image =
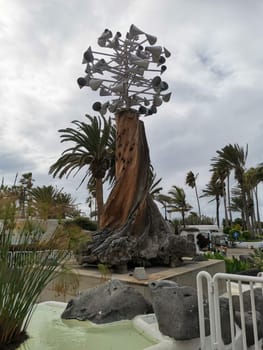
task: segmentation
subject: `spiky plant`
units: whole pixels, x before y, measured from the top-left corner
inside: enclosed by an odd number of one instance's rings
[[[52,249],[43,251],[26,251],[32,240],[32,231],[28,231],[26,224],[19,233],[14,234],[14,208],[9,207],[6,211],[6,216],[2,222],[2,226],[0,232],[0,349],[16,348],[23,341],[27,338],[26,331],[34,309],[34,307],[40,294],[46,286],[57,274],[57,267],[66,259],[68,252],[64,250],[56,250]],[[12,251],[14,241],[24,252]],[[52,247],[51,240],[48,247]],[[18,254],[20,258],[17,259]]]

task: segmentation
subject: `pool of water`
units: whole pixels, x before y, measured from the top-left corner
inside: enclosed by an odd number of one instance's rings
[[[42,303],[37,306],[29,325],[28,332],[30,338],[18,348],[21,350],[125,350],[141,350],[156,344],[156,340],[152,339],[142,331],[136,329],[133,325],[132,321],[122,321],[104,325],[95,325],[89,321],[66,320],[62,320],[60,316],[66,305],[51,303]]]

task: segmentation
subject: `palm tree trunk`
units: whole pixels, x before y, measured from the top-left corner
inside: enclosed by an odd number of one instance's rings
[[[225,184],[223,180],[222,185],[223,189],[222,187],[223,199],[224,203],[225,219],[225,224],[228,228],[229,224],[228,214],[227,207],[227,200],[226,195]]]
[[[252,231],[252,229],[250,223],[249,212],[247,202],[249,198],[249,197],[246,192],[244,186],[244,180],[242,179],[243,180],[239,180],[240,187],[241,191],[242,201],[244,214],[245,220],[246,229],[250,232],[253,237],[254,233]]]
[[[100,222],[101,216],[103,209],[103,185],[102,178],[96,178],[96,194],[97,210],[97,214],[98,230],[100,227]]]
[[[182,219],[183,226],[185,229],[185,214],[184,210],[181,211]]]
[[[201,216],[200,203],[198,195],[197,188],[196,184],[195,183],[195,190],[196,196],[198,207],[198,211],[200,220],[201,220]]]
[[[216,200],[216,216],[217,226],[220,227],[220,221],[219,212],[220,202],[220,198],[217,197]]]
[[[256,186],[254,190],[255,199],[256,205],[257,221],[257,225],[259,230],[259,234],[261,234],[262,230],[261,221],[259,209],[258,193],[258,186]]]
[[[232,224],[232,212],[230,206],[231,201],[230,190],[230,177],[231,176],[227,175],[227,196],[228,210],[229,214],[230,224]]]
[[[254,208],[251,214],[251,224],[254,235],[255,236],[257,232],[256,221],[255,213]]]
[[[250,190],[248,193],[248,200],[249,206],[248,211],[249,209],[249,214],[251,217],[251,226],[253,234],[255,237],[257,230],[256,219],[255,212],[254,201],[253,194],[253,190]]]
[[[165,203],[163,204],[164,208],[165,220],[167,220],[167,205]]]
[[[245,221],[245,216],[243,208],[242,207],[240,211],[242,223],[242,230],[246,230],[246,226],[245,223],[246,219]]]

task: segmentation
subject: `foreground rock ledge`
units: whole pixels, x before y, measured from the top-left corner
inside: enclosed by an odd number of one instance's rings
[[[154,281],[149,284],[151,292],[153,308],[156,316],[161,333],[177,340],[189,340],[195,338],[199,338],[199,333],[198,302],[196,289],[185,286],[181,286],[172,281],[164,280],[162,281]],[[220,297],[219,301],[220,309],[221,331],[222,339],[225,345],[230,344],[231,340],[230,320],[229,309],[229,300],[224,297]],[[243,293],[243,297],[245,316],[245,326],[247,346],[250,346],[254,344],[253,326],[251,312],[251,303],[250,292],[248,291]],[[263,297],[261,288],[254,288],[255,297],[256,319],[258,330],[258,339],[263,338]],[[234,316],[234,320],[241,329],[241,322],[239,296],[232,296]],[[204,301],[204,306],[205,328],[206,335],[210,335],[209,311],[207,301]]]
[[[64,319],[75,319],[83,321],[86,320],[99,324],[108,323],[122,320],[133,319],[136,315],[151,313],[152,311],[152,306],[140,293],[133,288],[124,284],[118,280],[112,280],[97,287],[91,288],[79,296],[69,301],[69,302],[61,317]]]

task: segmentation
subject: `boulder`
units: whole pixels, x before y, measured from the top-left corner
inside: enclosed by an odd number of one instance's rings
[[[167,280],[157,281],[149,283],[153,304],[153,308],[158,321],[159,329],[162,334],[169,336],[177,340],[187,340],[199,337],[199,330],[198,309],[197,294],[194,288],[184,286],[180,287],[177,283]],[[206,314],[206,323],[207,333],[209,333],[209,322]]]
[[[169,242],[167,252],[170,258],[170,265],[171,267],[175,267],[179,265],[183,262],[182,257],[186,256],[191,257],[195,256],[196,254],[196,248],[193,242],[190,241],[181,236],[171,235],[169,238]]]
[[[69,301],[64,311],[61,316],[64,319],[69,319],[88,320],[95,323],[100,324],[123,320],[127,319],[131,319],[140,314],[152,313],[152,306],[140,293],[133,288],[124,284],[118,280],[111,280],[101,285],[93,288],[86,291],[79,296]]]
[[[248,311],[244,313],[245,319],[246,340],[248,347],[254,344],[254,334],[253,327],[252,312],[250,311]],[[263,328],[263,320],[262,315],[258,312],[256,310],[256,318],[258,333],[258,339],[260,339],[262,338]],[[241,328],[241,316],[239,311],[238,310],[235,314],[235,320],[239,327]]]
[[[199,328],[198,302],[196,289],[186,286],[180,286],[172,281],[164,280],[151,282],[149,285],[151,292],[153,307],[161,333],[177,340],[188,340],[200,337]],[[229,304],[227,298],[220,298],[220,307],[221,319],[222,337],[224,344],[229,344],[231,341],[229,313]],[[204,308],[206,335],[210,335],[210,328],[208,306],[206,300],[204,303]]]
[[[255,288],[254,290],[255,304],[255,308],[263,317],[263,301],[262,288]],[[250,292],[248,289],[247,291],[243,292],[243,297],[244,311],[246,312],[251,311],[251,301]],[[236,311],[240,311],[239,295],[235,295],[231,298],[233,298],[233,303],[235,312]]]
[[[245,326],[246,330],[247,346],[254,345],[254,338],[253,327],[251,307],[251,303],[250,290],[243,292],[243,301],[245,316]],[[263,297],[261,288],[255,288],[254,290],[256,317],[258,332],[258,339],[261,339],[263,336]],[[235,312],[235,320],[239,327],[241,328],[240,304],[239,300],[239,296],[233,296],[233,305]]]

